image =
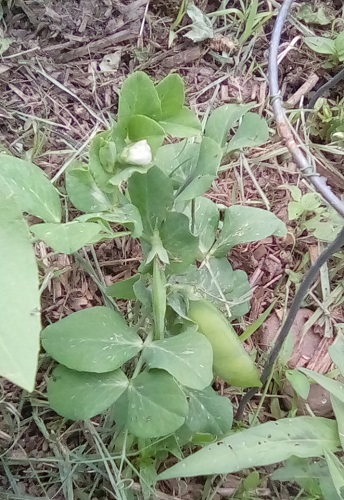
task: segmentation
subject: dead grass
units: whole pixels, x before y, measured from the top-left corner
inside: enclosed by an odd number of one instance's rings
[[[147,0],[126,1],[106,0],[96,2],[51,0],[47,2],[14,0],[10,9],[5,8],[3,28],[12,42],[0,65],[0,148],[17,156],[29,158],[40,166],[63,187],[63,171],[74,158],[83,155],[89,139],[107,124],[109,116],[116,113],[118,91],[126,75],[136,69],[143,69],[158,80],[173,70],[179,72],[186,81],[189,102],[201,116],[223,103],[256,101],[259,112],[265,115],[273,131],[274,125],[269,104],[266,76],[271,20],[242,47],[238,45],[235,34],[240,27],[234,15],[220,16],[217,20],[217,41],[197,45],[179,36],[170,49],[167,42],[170,27],[178,12],[180,1],[151,0],[146,17]],[[132,483],[121,483],[115,459],[121,455],[113,440],[116,430],[109,411],[91,423],[67,423],[49,409],[45,395],[45,382],[51,368],[49,360],[42,356],[36,391],[31,397],[2,380],[0,406],[0,451],[3,470],[0,474],[0,499],[103,500],[111,498],[141,498],[136,478],[131,490],[125,488]],[[209,195],[215,202],[227,205],[239,203],[270,209],[286,222],[289,194],[281,185],[300,183],[300,177],[278,138],[273,132],[271,142],[248,153],[249,171],[239,156],[226,165]],[[302,269],[302,257],[307,245],[317,246],[314,240],[293,240],[294,227],[289,224],[290,236],[281,242],[269,239],[233,252],[230,258],[234,268],[245,269],[255,290],[250,315],[239,325],[241,329],[255,321],[277,296],[276,310],[284,312],[293,294],[294,285],[285,278],[287,270]],[[72,257],[49,255],[43,244],[37,247],[44,287],[42,299],[44,325],[85,307],[101,304],[104,299],[96,283]],[[90,253],[82,256],[101,282],[108,284],[131,275],[137,267],[140,254],[136,244],[126,239],[97,246],[95,256]],[[213,484],[209,481],[172,481],[162,484],[156,498],[166,499],[232,498],[241,480],[238,475],[230,475]],[[297,59],[293,50],[287,53],[281,66],[282,89],[286,98],[292,96],[312,73],[322,67],[317,58],[298,44]],[[317,163],[335,188],[344,189],[343,177],[337,175],[338,156],[313,150]],[[257,495],[261,498],[293,498],[293,490],[270,484],[267,474]],[[100,72],[99,65],[104,56],[121,51],[120,68],[110,73]],[[225,6],[226,2],[198,0],[198,6],[208,13]],[[284,36],[285,48],[300,31],[293,25]],[[262,2],[261,10],[274,9],[276,2]],[[343,310],[336,308],[336,321],[343,322]],[[229,5],[240,9],[245,2],[235,1]],[[299,122],[299,134],[304,135],[303,124]]]

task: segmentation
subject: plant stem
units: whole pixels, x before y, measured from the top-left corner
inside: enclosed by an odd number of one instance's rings
[[[157,255],[155,255],[153,265],[153,281],[152,285],[153,305],[153,316],[155,329],[154,334],[154,338],[161,341],[164,337],[165,320],[166,308],[166,279],[165,274],[162,268]]]

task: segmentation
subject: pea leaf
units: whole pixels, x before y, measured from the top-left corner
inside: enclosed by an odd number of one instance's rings
[[[339,440],[336,422],[320,417],[297,417],[268,422],[233,434],[215,443],[205,447],[158,475],[158,480],[164,480],[179,477],[191,477],[203,475],[224,474],[235,472],[252,467],[264,466],[283,461],[292,456],[305,457],[317,457],[322,455],[325,449],[334,451],[338,448]]]
[[[58,414],[68,419],[77,420],[83,420],[91,418],[101,413],[111,406],[123,393],[126,389],[128,385],[128,380],[124,373],[120,370],[113,371],[108,373],[98,374],[94,373],[78,372],[59,365],[54,370],[48,381],[47,392],[50,406]]]
[[[269,129],[266,120],[255,113],[248,112],[243,118],[242,122],[233,137],[230,141],[226,149],[226,153],[230,153],[234,150],[263,145],[269,140]]]
[[[41,169],[31,162],[23,160],[4,154],[0,154],[0,191],[7,197],[14,195],[21,210],[49,222],[60,222],[61,218],[61,206],[58,192],[45,175]]]
[[[189,220],[184,214],[176,212],[170,212],[162,224],[159,232],[162,243],[169,257],[169,263],[166,267],[166,272],[169,274],[178,274],[182,273],[195,261],[198,250],[198,238],[191,234],[189,227]]]
[[[152,234],[154,230],[165,218],[168,209],[172,207],[173,201],[173,189],[171,180],[157,167],[153,167],[144,175],[136,173],[129,179],[128,186],[128,190],[132,204],[135,205],[141,214],[144,230],[146,234]]]
[[[156,88],[151,80],[146,73],[140,71],[136,71],[129,76],[124,82],[120,91],[118,111],[118,126],[126,132],[127,130],[129,120],[135,115],[143,115],[157,120],[161,115],[161,102]]]
[[[200,134],[202,128],[199,120],[195,114],[190,109],[186,107],[182,107],[181,109],[171,116],[166,116],[159,120],[159,123],[165,132],[165,133],[177,138],[192,137]]]
[[[135,300],[136,297],[133,286],[140,278],[140,274],[137,274],[125,280],[121,280],[107,287],[106,292],[108,296],[113,297],[119,299],[131,300]]]
[[[131,230],[133,238],[139,238],[142,234],[143,229],[142,222],[140,214],[138,210],[134,205],[127,203],[123,207],[119,207],[113,208],[111,212],[107,213],[98,213],[84,214],[78,217],[77,216],[77,220],[83,222],[93,222],[105,221],[110,223],[119,224],[124,226]]]
[[[146,116],[140,115],[133,115],[128,122],[128,137],[132,142],[136,142],[141,140],[146,139],[151,149],[153,154],[155,154],[160,146],[162,145],[165,137],[165,133],[163,127],[154,120]]]
[[[114,127],[113,129],[98,133],[91,142],[89,154],[89,169],[96,183],[102,192],[111,194],[115,190],[114,186],[110,185],[109,181],[113,174],[116,168],[116,158],[112,158],[112,162],[110,166],[108,162],[104,163],[104,156],[102,152],[104,148],[109,147],[110,142],[115,146],[116,133]]]
[[[73,221],[68,223],[60,224],[44,223],[30,226],[30,230],[35,236],[37,238],[43,241],[56,252],[60,253],[71,254],[77,251],[81,248],[94,242],[94,238],[101,232],[102,228],[100,224],[89,222],[83,222]]]
[[[110,211],[114,206],[113,196],[104,192],[99,188],[90,172],[89,167],[81,163],[77,163],[67,170],[66,175],[66,189],[70,200],[77,209],[83,212],[89,212]]]
[[[193,143],[189,145],[185,140],[178,144],[163,146],[158,152],[156,158],[156,164],[172,179],[174,188],[177,189],[176,197],[179,202],[184,201],[188,201],[205,193],[215,178],[222,159],[222,151],[219,145],[210,138],[204,137],[200,144]]]
[[[248,104],[227,104],[219,107],[211,113],[207,121],[205,129],[205,135],[217,142],[223,148],[226,144],[229,132],[242,116],[243,116],[255,106],[255,103],[250,103]]]
[[[174,116],[180,111],[184,104],[185,98],[184,80],[177,74],[173,73],[164,78],[156,87],[157,92],[161,102],[161,109],[162,111],[160,119],[167,118]]]
[[[191,388],[200,390],[210,385],[213,378],[213,373],[212,369],[213,361],[213,355],[211,345],[207,339],[192,329],[173,337],[158,341],[154,341],[146,346],[143,353],[144,359],[149,368],[157,368],[164,369],[177,379],[181,384]]]
[[[193,234],[199,238],[199,250],[202,257],[206,256],[213,245],[216,238],[220,216],[219,211],[215,203],[209,199],[204,197],[196,197],[194,204],[194,217]],[[190,227],[191,229],[192,221],[191,206],[189,205],[186,213],[190,220]]]
[[[285,224],[270,211],[252,207],[242,206],[233,206],[225,210],[222,231],[211,253],[217,257],[222,257],[226,255],[230,249],[239,244],[262,240],[270,235],[283,236],[286,234],[286,229]]]
[[[0,270],[1,278],[0,297],[1,311],[0,334],[0,375],[30,392],[34,389],[35,380],[38,361],[40,324],[40,303],[38,273],[34,252],[30,240],[30,234],[14,196],[4,196],[0,189]]]
[[[142,340],[126,323],[120,314],[106,307],[98,306],[79,311],[45,328],[42,333],[42,344],[47,353],[58,362],[73,370],[100,373],[109,372],[118,368],[137,354],[142,349]]]
[[[118,404],[116,411],[121,424],[126,426],[129,432],[138,437],[149,438],[164,436],[173,432],[183,425],[188,408],[185,395],[171,375],[164,371],[160,370],[153,370],[140,373],[136,378],[131,380],[128,390],[122,397]]]
[[[244,271],[240,270],[233,271],[232,267],[226,258],[218,259],[213,258],[208,261],[209,266],[204,266],[198,271],[197,276],[198,289],[200,293],[217,306],[221,310],[226,313],[225,305],[223,301],[224,296],[229,305],[232,320],[238,317],[245,315],[250,309],[250,304],[251,290],[247,275]]]
[[[229,399],[218,395],[210,386],[202,390],[184,389],[189,403],[189,411],[184,424],[191,429],[195,433],[208,433],[214,436],[220,437],[230,432],[233,420],[233,408]]]

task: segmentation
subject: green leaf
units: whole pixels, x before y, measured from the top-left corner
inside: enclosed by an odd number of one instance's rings
[[[199,135],[201,133],[202,127],[200,122],[196,115],[190,109],[186,107],[182,107],[178,112],[171,116],[167,117],[166,116],[159,120],[159,123],[165,132],[165,133],[177,138],[191,137]]]
[[[91,142],[89,154],[89,167],[92,177],[94,177],[96,183],[102,192],[113,193],[115,188],[109,184],[109,179],[112,177],[115,170],[115,160],[114,158],[110,169],[108,164],[103,164],[104,162],[103,148],[108,147],[109,142],[115,144],[115,128],[99,133],[98,133]]]
[[[224,219],[221,233],[211,253],[218,257],[226,256],[230,249],[239,244],[258,241],[272,235],[279,236],[284,236],[287,232],[285,224],[270,211],[252,207],[236,205],[226,209],[224,213]]]
[[[61,218],[61,207],[59,193],[46,176],[41,169],[31,162],[23,160],[4,154],[0,154],[0,191],[7,197],[14,195],[21,210],[49,222],[60,222]]]
[[[336,55],[341,62],[344,61],[344,33],[342,32],[340,33],[339,33],[335,40],[335,47]]]
[[[204,197],[199,197],[195,199],[194,205],[194,217],[193,234],[199,238],[199,249],[202,256],[206,256],[213,245],[216,238],[220,216],[219,211],[215,203],[209,199]],[[191,206],[188,214],[191,222],[192,218],[191,211]]]
[[[82,222],[93,222],[105,221],[110,223],[123,225],[123,226],[128,228],[132,233],[132,238],[139,238],[142,234],[143,229],[142,222],[140,214],[138,210],[134,205],[127,203],[122,207],[118,207],[114,208],[110,213],[101,213],[83,214],[76,219]]]
[[[124,82],[120,91],[118,111],[118,126],[126,132],[129,120],[135,115],[143,115],[157,120],[161,115],[161,102],[157,90],[148,75],[140,71],[138,71],[131,74]]]
[[[331,39],[323,37],[313,36],[311,37],[306,37],[305,36],[304,41],[309,48],[318,53],[331,55],[335,55],[336,53],[335,41]]]
[[[313,6],[306,4],[302,4],[297,13],[297,18],[303,20],[309,24],[327,25],[331,23],[331,19],[326,13],[323,6],[319,6],[315,12],[312,7]]]
[[[176,198],[178,202],[191,200],[202,195],[210,188],[211,184],[216,177],[222,158],[222,153],[221,149],[217,143],[208,138],[204,137],[201,142],[197,162],[193,170],[189,172],[187,177],[178,190]]]
[[[297,220],[300,218],[305,211],[304,206],[303,208],[302,203],[294,201],[292,201],[288,203],[288,218],[290,221]]]
[[[322,497],[322,491],[324,486],[328,489],[328,487],[332,481],[331,480],[328,468],[324,460],[315,462],[308,459],[303,459],[295,457],[291,457],[286,461],[285,465],[272,473],[271,479],[275,481],[282,481],[295,482],[308,493],[314,497]],[[330,498],[334,500],[339,500],[334,490],[334,494],[328,496],[324,496],[323,498]]]
[[[297,417],[288,419],[282,419],[278,421],[272,421],[238,432],[204,448],[183,460],[160,474],[157,479],[162,480],[180,477],[191,477],[203,475],[226,474],[235,472],[252,467],[264,466],[283,461],[292,456],[305,457],[317,457],[322,455],[324,449],[335,451],[339,444],[339,439],[336,422],[320,417]]]
[[[108,211],[112,209],[114,205],[113,195],[105,193],[98,187],[90,171],[88,166],[81,164],[74,164],[71,168],[67,169],[66,176],[66,188],[68,196],[73,205],[79,210],[83,212],[91,212]]]
[[[128,121],[128,135],[129,139],[133,142],[137,142],[141,140],[146,139],[152,151],[153,155],[157,152],[158,148],[162,145],[165,137],[165,133],[163,128],[154,120],[146,116],[140,115],[135,115]]]
[[[144,438],[150,438],[164,436],[173,432],[183,425],[188,409],[188,407],[185,395],[171,375],[164,371],[160,370],[150,370],[142,373],[132,380],[122,402],[122,413],[126,415],[126,425],[129,432],[136,436]]]
[[[248,112],[243,118],[241,123],[233,138],[229,142],[226,152],[227,153],[240,149],[251,147],[256,147],[265,144],[269,138],[269,129],[266,120],[255,113]]]
[[[35,256],[30,240],[30,234],[14,196],[4,196],[0,190],[0,270],[1,278],[0,297],[1,311],[0,334],[0,375],[30,392],[34,389],[35,380],[38,361],[40,325],[40,302],[38,272]]]
[[[164,146],[159,150],[155,160],[157,165],[163,171],[172,179],[174,188],[177,189],[178,202],[191,200],[197,196],[202,195],[208,188],[216,177],[222,158],[222,151],[218,144],[210,138],[204,137],[201,143],[188,143],[185,141],[175,144]]]
[[[344,339],[342,335],[337,335],[336,340],[328,349],[328,351],[333,361],[336,365],[340,371],[343,376],[344,376]]]
[[[301,373],[297,370],[286,370],[285,374],[287,379],[290,383],[295,391],[301,398],[306,399],[307,399],[309,394],[310,388],[310,384],[306,376]]]
[[[226,258],[220,259],[213,258],[208,260],[209,267],[204,266],[199,270],[197,279],[200,292],[210,301],[214,303],[221,311],[226,312],[225,306],[223,302],[223,295],[229,304],[231,315],[231,320],[244,315],[250,310],[250,285],[248,281],[247,274],[241,270],[234,271]]]
[[[338,381],[332,379],[319,373],[313,371],[305,368],[298,368],[298,370],[307,375],[313,380],[321,386],[330,392],[330,393],[344,403],[344,385]]]
[[[331,402],[334,413],[336,418],[342,449],[343,451],[344,449],[344,402],[335,397],[336,396],[331,395]]]
[[[94,242],[94,238],[101,232],[102,228],[99,224],[88,222],[83,222],[73,221],[62,224],[58,224],[44,223],[31,226],[30,229],[36,238],[43,241],[56,252],[60,253],[71,254],[78,251],[81,248]]]
[[[158,341],[154,341],[146,346],[143,352],[144,359],[149,368],[157,368],[165,370],[177,379],[181,384],[191,388],[201,390],[210,385],[213,378],[213,370],[212,372],[213,359],[212,348],[210,342],[205,337],[200,335],[192,329],[178,335]]]
[[[169,274],[181,274],[195,261],[198,251],[198,238],[191,234],[189,227],[189,221],[186,215],[176,212],[170,212],[161,226],[159,234],[164,247],[167,251],[170,263],[166,267],[166,272]]]
[[[159,97],[161,101],[161,107],[162,113],[160,119],[167,118],[171,117],[176,115],[184,105],[185,97],[184,82],[182,78],[177,74],[173,73],[164,78],[156,87],[157,92]]]
[[[325,456],[329,469],[332,479],[334,485],[339,498],[344,498],[344,466],[337,456],[331,451],[325,450]]]
[[[200,42],[209,38],[213,38],[214,34],[212,23],[210,19],[197,7],[195,6],[193,2],[188,2],[187,9],[187,13],[192,21],[191,29],[184,36],[191,39],[194,42]]]
[[[128,385],[128,380],[124,373],[120,370],[102,374],[79,372],[67,368],[59,364],[54,370],[48,381],[47,391],[50,406],[58,414],[68,419],[77,420],[83,420],[91,418],[101,413],[111,406],[124,392]]]
[[[98,306],[79,311],[45,328],[42,333],[42,344],[47,353],[58,362],[73,370],[100,373],[112,371],[118,368],[137,354],[142,348],[142,340],[126,323],[120,314],[106,307]]]
[[[135,300],[136,297],[133,286],[140,278],[140,274],[136,274],[136,275],[124,280],[119,281],[107,287],[106,294],[111,297],[119,299],[131,300]]]
[[[172,181],[157,167],[153,167],[145,174],[136,173],[129,179],[128,186],[128,190],[132,204],[136,206],[141,214],[144,230],[148,234],[152,234],[154,230],[165,218],[168,209],[172,207],[173,201],[173,192]]]
[[[188,389],[184,388],[189,404],[189,411],[185,423],[194,433],[208,433],[214,436],[220,437],[230,432],[233,420],[233,408],[230,400],[226,397],[218,395],[210,386],[201,391]]]
[[[225,146],[229,132],[238,121],[243,116],[255,106],[255,103],[250,103],[248,104],[227,104],[219,107],[211,113],[207,121],[205,129],[205,135],[217,142],[222,148]]]

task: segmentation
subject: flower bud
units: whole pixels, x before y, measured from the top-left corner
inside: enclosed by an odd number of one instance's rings
[[[152,151],[146,139],[133,143],[124,149],[121,155],[121,160],[126,163],[134,165],[142,165],[142,166],[150,164],[152,161]]]

